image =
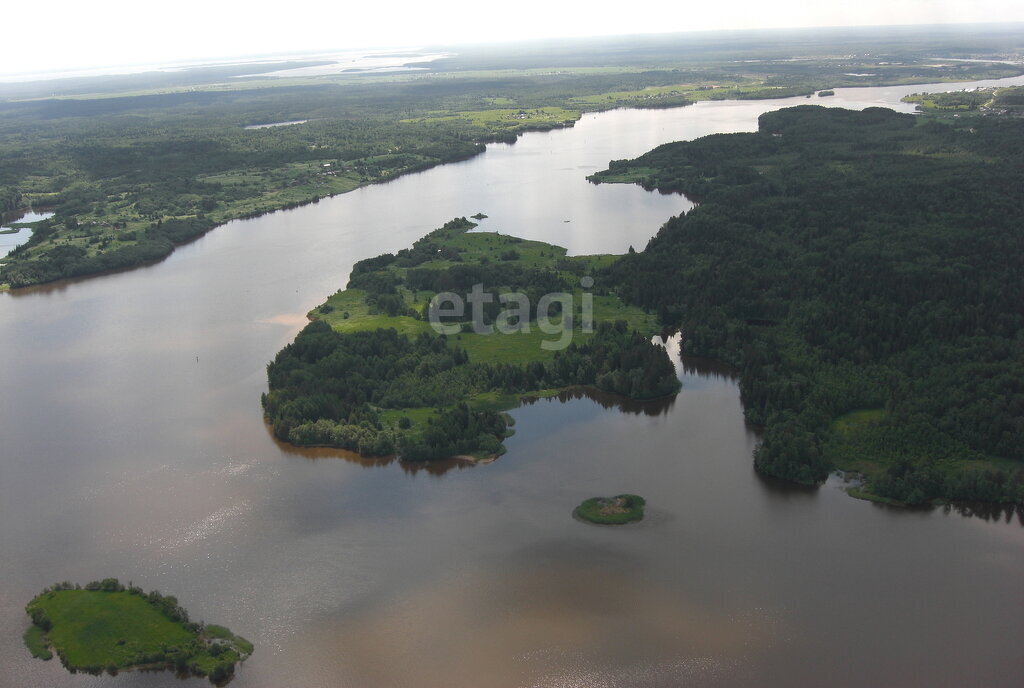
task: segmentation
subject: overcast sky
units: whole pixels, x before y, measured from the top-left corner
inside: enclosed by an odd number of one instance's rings
[[[604,35],[722,29],[1024,21],[1024,3],[1019,0],[857,0],[838,2],[806,0],[729,0],[690,2],[679,0],[650,0],[634,3],[613,3],[611,12],[599,10],[596,3],[559,0],[389,0],[308,0],[300,2],[247,3],[212,0],[178,0],[165,4],[132,0],[9,0],[2,11],[5,32],[0,42],[0,75],[110,65],[149,63],[302,50],[343,50],[351,48],[411,46],[570,36]]]

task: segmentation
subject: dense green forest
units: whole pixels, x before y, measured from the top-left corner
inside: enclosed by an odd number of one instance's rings
[[[570,126],[585,112],[620,107],[674,107],[705,99],[766,98],[806,94],[833,86],[991,78],[1022,73],[1018,66],[969,62],[936,65],[931,55],[943,53],[974,57],[1019,49],[1019,36],[991,31],[984,34],[959,33],[955,39],[934,34],[838,32],[827,40],[812,32],[685,36],[575,41],[489,49],[468,47],[418,73],[279,78],[247,74],[247,66],[204,67],[179,71],[58,80],[23,84],[0,84],[0,200],[3,209],[52,208],[57,212],[0,265],[0,285],[16,287],[143,264],[165,257],[177,246],[228,220],[289,207],[479,153],[491,141],[513,142],[524,131]],[[835,59],[834,50],[868,44],[872,52],[849,51],[850,57]],[[249,126],[294,121],[302,124],[254,129]],[[265,66],[268,71],[298,66],[291,62]]]
[[[552,362],[509,363],[471,362],[464,348],[449,344],[445,336],[423,333],[411,338],[389,329],[349,333],[336,332],[325,321],[313,321],[268,365],[269,391],[264,397],[264,407],[276,437],[298,445],[335,446],[373,457],[397,452],[403,460],[418,461],[461,455],[497,455],[507,431],[507,419],[497,411],[466,402],[483,393],[518,394],[585,384],[639,398],[675,393],[679,385],[666,353],[640,334],[628,330],[624,321],[602,322],[589,342],[556,353]],[[412,413],[399,415],[395,426],[384,421],[381,410],[428,410],[428,415],[413,429]]]
[[[525,393],[551,394],[566,387],[589,386],[635,399],[649,399],[676,394],[680,385],[665,349],[651,342],[651,318],[608,294],[594,294],[591,328],[579,279],[611,261],[612,256],[565,257],[565,248],[491,233],[468,233],[476,224],[458,217],[400,252],[361,261],[354,266],[349,284],[310,314],[313,319],[268,367],[269,390],[262,402],[274,436],[293,444],[334,446],[373,456],[396,453],[405,461],[419,461],[459,455],[485,457],[499,454],[509,427],[502,409],[513,407]],[[444,291],[468,293],[477,285],[481,292],[497,296],[514,292],[527,296],[530,306],[518,314],[516,332],[476,333],[471,312],[439,322],[455,326],[452,335],[438,334],[428,321],[435,294]],[[481,323],[491,329],[503,313],[497,298],[480,310]],[[542,313],[537,304],[547,293],[565,294],[558,307]],[[563,331],[572,339],[559,348],[544,347],[545,335],[560,339]],[[541,320],[555,320],[561,333],[541,327]]]
[[[632,161],[615,161],[593,181],[632,181],[664,191],[682,191],[700,202],[693,211],[668,222],[642,252],[625,256],[607,271],[624,299],[656,311],[663,323],[681,327],[686,351],[729,361],[739,370],[743,404],[750,420],[765,427],[763,441],[755,453],[755,466],[763,473],[805,483],[820,481],[835,467],[858,471],[868,478],[860,494],[912,504],[935,500],[1024,501],[1024,250],[1024,120],[976,117],[940,122],[873,107],[862,112],[804,106],[761,115],[758,133],[719,135],[664,145]]]

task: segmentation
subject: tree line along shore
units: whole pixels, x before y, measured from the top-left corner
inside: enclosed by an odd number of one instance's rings
[[[317,201],[321,198],[479,154],[489,141],[514,142],[521,133],[570,126],[584,113],[623,107],[676,107],[710,99],[754,99],[809,95],[834,87],[998,78],[1022,73],[1019,67],[996,63],[936,64],[930,55],[942,46],[930,35],[915,43],[905,36],[889,45],[872,38],[878,55],[835,60],[833,44],[826,51],[809,35],[805,60],[791,61],[792,41],[767,40],[754,50],[733,45],[709,46],[706,56],[670,39],[617,45],[613,54],[590,44],[548,54],[517,53],[457,56],[431,63],[427,73],[382,77],[339,75],[302,79],[242,78],[228,67],[187,70],[173,76],[157,74],[0,85],[0,211],[30,207],[55,209],[54,217],[36,225],[32,238],[2,261],[0,284],[14,288],[149,264],[222,223]],[[978,51],[999,51],[999,39],[978,39]],[[274,122],[301,122],[290,126],[248,127]]]

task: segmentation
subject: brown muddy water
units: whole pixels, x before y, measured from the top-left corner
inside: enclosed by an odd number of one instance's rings
[[[114,577],[178,596],[194,617],[228,625],[258,646],[233,683],[237,688],[423,686],[1018,686],[1023,680],[1024,529],[1016,516],[967,517],[955,511],[897,511],[848,498],[836,479],[813,491],[759,479],[750,460],[757,436],[744,423],[736,383],[727,372],[705,362],[677,361],[684,389],[674,401],[649,408],[578,395],[523,405],[506,455],[486,466],[452,462],[412,467],[324,450],[301,451],[273,442],[260,416],[266,364],[305,322],[303,314],[345,283],[353,261],[401,248],[453,216],[488,213],[480,228],[563,244],[576,254],[640,249],[664,220],[689,208],[688,200],[624,186],[590,186],[585,175],[666,141],[754,128],[759,114],[800,100],[707,103],[675,110],[619,111],[586,116],[573,129],[527,135],[514,145],[495,145],[479,157],[310,205],[221,227],[155,266],[105,277],[0,295],[0,685],[16,687],[181,686],[170,673],[70,676],[58,663],[33,660],[21,643],[25,603],[47,583]],[[650,515],[638,525],[597,529],[573,520],[572,509],[586,497],[627,492],[645,495]],[[830,106],[900,105],[899,97],[927,86],[838,91],[836,97],[809,101]]]

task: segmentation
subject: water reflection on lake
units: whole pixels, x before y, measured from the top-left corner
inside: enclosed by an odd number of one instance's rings
[[[0,218],[0,259],[6,256],[15,248],[27,242],[32,237],[32,229],[27,227],[13,228],[8,225],[19,223],[31,223],[40,221],[53,216],[53,212],[44,212],[23,211],[12,213],[4,213]]]
[[[892,510],[848,498],[837,478],[812,491],[766,483],[751,467],[758,434],[744,423],[737,385],[728,370],[707,362],[676,359],[683,390],[673,401],[637,406],[579,390],[512,410],[517,429],[501,459],[485,465],[369,461],[335,450],[301,450],[274,442],[260,414],[266,362],[303,326],[304,314],[345,283],[353,261],[402,248],[451,217],[486,212],[481,228],[559,243],[577,254],[641,248],[664,220],[691,207],[685,198],[585,182],[586,174],[669,140],[755,128],[758,114],[806,99],[707,103],[674,110],[612,112],[586,116],[572,129],[529,135],[474,158],[286,212],[229,224],[180,249],[158,266],[99,278],[0,295],[0,438],[0,544],[0,686],[181,686],[171,674],[69,675],[58,663],[33,661],[21,643],[26,601],[51,581],[117,577],[174,594],[198,618],[224,623],[258,645],[231,686],[269,688],[284,686],[708,686],[1019,685],[1024,529],[1013,514],[966,518],[954,510]],[[587,497],[627,492],[645,496],[650,516],[634,528],[592,528],[571,519],[572,508]],[[898,104],[893,99],[926,86],[841,90],[826,105]]]

